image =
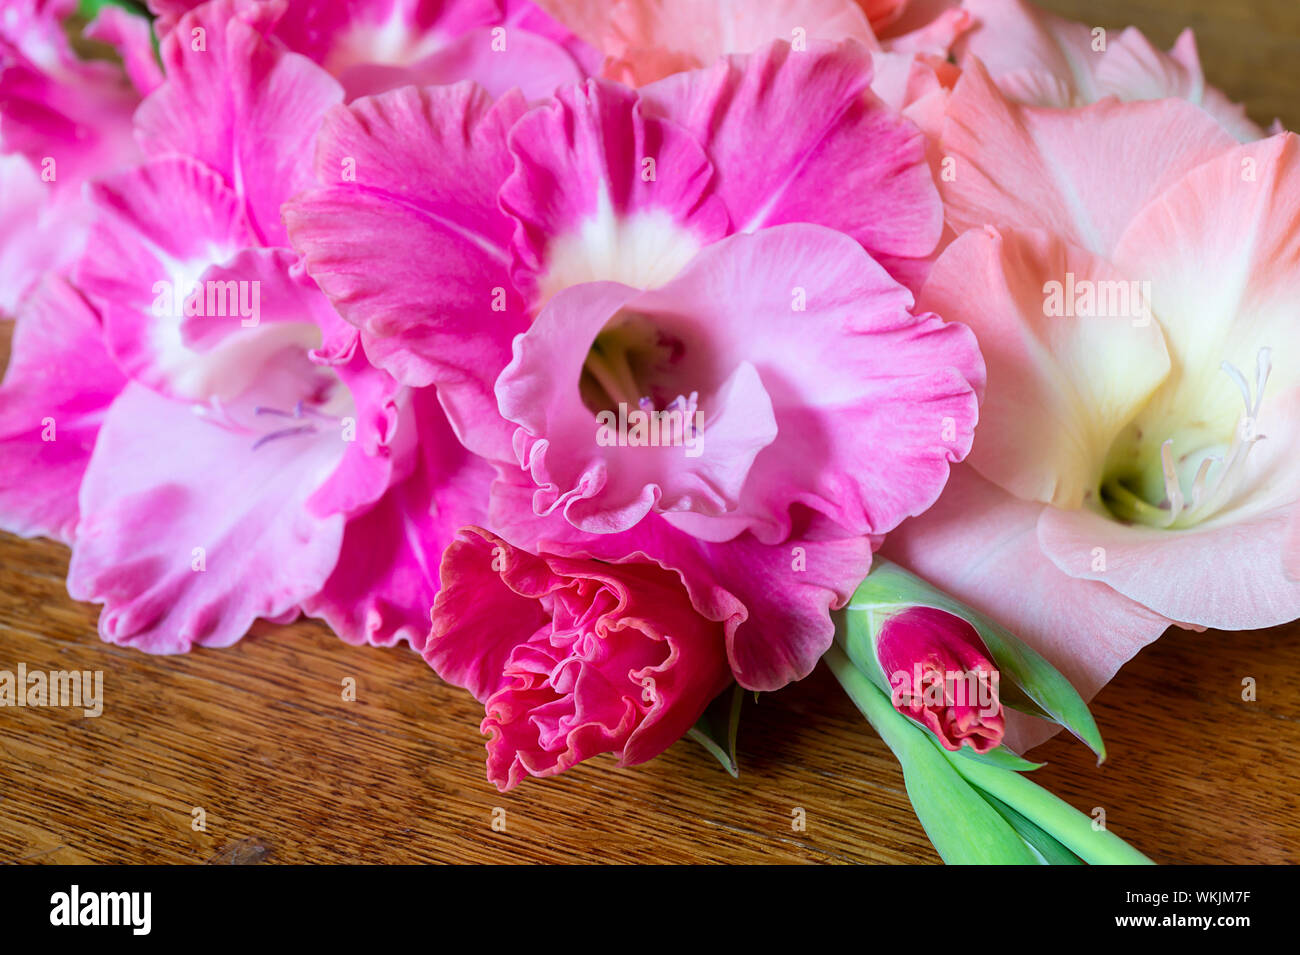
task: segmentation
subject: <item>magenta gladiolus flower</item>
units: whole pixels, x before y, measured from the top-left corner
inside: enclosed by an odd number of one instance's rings
[[[5,198],[0,213],[0,314],[15,314],[19,304],[47,272],[64,275],[81,251],[90,217],[81,188],[90,177],[114,172],[141,158],[132,136],[131,116],[141,100],[161,79],[151,50],[147,20],[108,6],[86,30],[86,35],[112,45],[125,60],[125,68],[103,61],[82,61],[72,50],[61,22],[77,8],[74,0],[17,0],[6,4],[0,17],[0,194]]]
[[[577,81],[599,62],[596,53],[526,0],[350,0],[346,3],[303,0],[152,0],[160,35],[185,46],[190,43],[196,22],[185,15],[198,9],[205,20],[234,18],[274,39],[286,49],[311,61],[340,82],[349,100],[409,85],[436,85],[471,79],[498,95],[519,87],[529,98],[548,96],[559,85]]]
[[[998,696],[998,671],[976,630],[969,622],[945,610],[917,605],[891,615],[882,626],[876,640],[876,655],[892,691],[891,701],[896,709],[928,727],[945,748],[956,751],[965,743],[981,754],[1000,744],[1005,728],[1001,702]]]
[[[501,471],[493,496],[493,529],[532,551],[617,560],[635,551],[682,574],[709,619],[728,620],[727,649],[737,680],[754,689],[774,689],[807,674],[833,639],[827,608],[842,605],[869,565],[869,540],[934,501],[953,462],[966,454],[982,380],[982,362],[965,330],[911,310],[911,294],[887,271],[921,275],[942,228],[919,132],[869,94],[870,60],[849,45],[798,54],[781,43],[636,92],[601,80],[566,89],[531,112],[517,94],[494,100],[473,85],[396,90],[329,113],[316,162],[321,184],[286,206],[286,222],[309,271],[361,335],[368,356],[409,386],[435,384],[459,439]],[[656,445],[627,432],[628,414],[674,417],[678,438]],[[840,104],[824,115],[802,108],[809,99]]]
[[[965,328],[909,312],[912,297],[848,237],[814,225],[788,225],[730,238],[702,250],[674,280],[648,293],[609,283],[579,285],[556,296],[514,345],[514,359],[496,382],[500,413],[518,426],[513,439],[517,461],[537,485],[532,506],[538,515],[558,508],[575,527],[598,534],[630,529],[652,510],[698,538],[722,542],[748,531],[767,544],[789,537],[793,504],[809,507],[848,535],[881,534],[931,503],[946,479],[949,462],[965,455],[977,410],[970,382],[980,380],[979,356]],[[668,429],[664,435],[628,432],[628,416],[648,426]]]
[[[510,457],[510,429],[489,429],[495,378],[510,360],[511,342],[548,298],[569,285],[608,279],[644,289],[669,281],[701,247],[730,233],[805,221],[844,231],[911,285],[923,274],[942,231],[941,209],[927,168],[922,134],[870,95],[871,64],[864,52],[848,46],[795,56],[787,44],[775,44],[758,53],[670,79],[638,93],[598,80],[566,90],[531,113],[520,96],[493,99],[470,85],[392,91],[329,114],[321,138],[316,172],[322,188],[307,192],[285,207],[286,222],[310,272],[348,320],[362,330],[368,354],[407,385],[438,383],[462,441],[488,456]],[[825,104],[824,113],[803,108],[810,100]],[[395,243],[420,254],[394,256]]]
[[[279,206],[309,175],[309,147],[324,109],[342,97],[336,82],[308,61],[283,49],[257,29],[261,9],[219,1],[187,15],[181,24],[203,32],[202,50],[174,30],[162,44],[168,79],[144,102],[137,119],[148,162],[92,183],[88,191],[96,218],[75,278],[86,298],[50,282],[20,317],[13,362],[0,393],[0,439],[15,451],[0,474],[0,516],[8,528],[57,536],[74,545],[68,587],[73,596],[105,604],[99,627],[105,639],[161,653],[239,640],[256,617],[284,621],[303,610],[323,617],[349,642],[423,644],[441,549],[461,523],[484,520],[491,469],[456,442],[432,389],[412,389],[371,365],[358,345],[359,332],[344,323],[283,245]],[[36,482],[8,469],[11,459],[54,478]],[[224,98],[221,109],[210,108],[215,90]],[[58,371],[76,366],[76,382]]]
[[[528,776],[551,776],[602,752],[616,753],[621,765],[636,765],[657,755],[685,733],[729,680],[723,625],[698,614],[679,575],[633,555],[618,563],[528,553],[479,528],[465,528],[446,550],[441,570],[442,586],[433,610],[433,628],[423,654],[442,678],[466,688],[485,704],[489,779],[506,791]]]

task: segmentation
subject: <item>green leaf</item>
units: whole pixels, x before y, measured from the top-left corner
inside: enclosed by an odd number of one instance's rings
[[[951,864],[1037,864],[1038,858],[1010,824],[959,774],[927,733],[892,708],[887,696],[834,645],[823,658],[855,704],[894,753],[902,767],[909,799],[926,833],[944,861]]]
[[[94,19],[104,6],[118,6],[133,14],[147,18],[149,14],[142,3],[138,3],[133,0],[79,0],[77,14],[89,21]]]
[[[1027,760],[1005,746],[1000,746],[981,754],[967,746],[963,746],[957,751],[953,755],[982,762],[1005,769],[1022,772],[1032,772],[1047,764]]]
[[[841,614],[845,648],[856,664],[867,672],[880,670],[874,654],[874,630],[891,610],[908,606],[927,606],[947,611],[967,620],[975,627],[998,668],[1001,680],[999,694],[1004,704],[1048,719],[1068,729],[1097,755],[1099,763],[1105,759],[1105,746],[1087,705],[1067,679],[1043,657],[990,618],[970,608],[897,565],[876,556],[871,571]]]
[[[739,776],[736,755],[736,744],[740,714],[745,690],[738,684],[733,684],[732,688],[719,695],[709,706],[694,726],[688,731],[687,736],[699,743],[716,758],[726,771],[734,778]]]

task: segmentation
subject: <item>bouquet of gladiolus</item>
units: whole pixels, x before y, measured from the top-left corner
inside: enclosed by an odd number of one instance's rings
[[[69,594],[101,605],[100,637],[153,654],[234,644],[255,621],[319,617],[349,644],[410,645],[436,673],[484,703],[488,778],[503,790],[605,752],[641,764],[689,733],[731,769],[742,697],[802,680],[823,660],[899,760],[919,819],[947,861],[1145,862],[1144,856],[1032,782],[1024,752],[1064,726],[1101,757],[1105,751],[1085,701],[1166,627],[1258,629],[1300,617],[1300,470],[1293,461],[1300,421],[1300,152],[1293,134],[1262,130],[1204,80],[1190,33],[1164,53],[1133,29],[1115,34],[1044,15],[1020,0],[216,0],[110,4],[5,0],[0,17],[0,311],[17,318],[0,404],[0,526],[70,545]]]

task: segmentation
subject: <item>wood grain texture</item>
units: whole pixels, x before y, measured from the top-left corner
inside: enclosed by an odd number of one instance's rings
[[[348,648],[314,622],[259,627],[236,648],[157,658],[100,643],[95,633],[96,608],[69,600],[63,587],[68,552],[58,545],[0,535],[0,668],[104,670],[104,715],[85,719],[78,710],[0,708],[0,861],[89,862],[937,862],[910,808],[897,764],[825,672],[746,707],[740,738],[741,778],[733,781],[696,745],[685,740],[645,767],[619,770],[609,758],[596,759],[553,781],[527,783],[505,796],[484,781],[479,707],[467,694],[445,685],[410,651]],[[1196,634],[1174,631],[1139,655],[1093,704],[1112,757],[1099,769],[1082,746],[1058,737],[1035,752],[1050,763],[1035,778],[1085,812],[1104,807],[1109,826],[1161,863],[1300,861],[1300,624],[1266,631]],[[1045,5],[1102,27],[1137,24],[1166,46],[1184,25],[1196,26],[1210,80],[1249,104],[1255,119],[1300,125],[1300,6],[1293,0],[1255,2],[1058,0]],[[1257,680],[1257,702],[1241,700],[1242,678]],[[357,700],[344,702],[341,683],[348,676],[357,681]],[[206,832],[191,829],[196,806],[206,812]],[[806,832],[791,828],[795,808],[806,811]],[[496,808],[505,809],[505,832],[491,827]]]

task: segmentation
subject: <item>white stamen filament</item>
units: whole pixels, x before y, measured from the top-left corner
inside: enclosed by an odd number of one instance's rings
[[[1167,501],[1158,509],[1163,515],[1158,524],[1167,528],[1188,527],[1202,521],[1227,503],[1238,488],[1245,472],[1245,463],[1253,445],[1265,436],[1257,433],[1256,425],[1271,367],[1271,350],[1266,347],[1258,351],[1256,382],[1253,396],[1245,376],[1227,360],[1221,362],[1221,369],[1233,380],[1242,396],[1245,411],[1237,420],[1227,453],[1223,456],[1209,455],[1200,463],[1192,485],[1190,506],[1186,502],[1176,470],[1172,439],[1166,440],[1161,446],[1161,459]]]

